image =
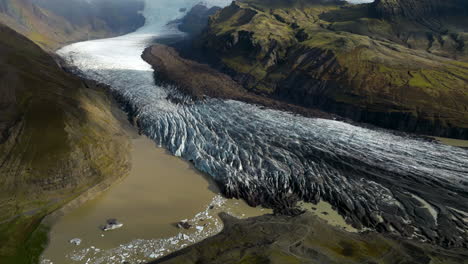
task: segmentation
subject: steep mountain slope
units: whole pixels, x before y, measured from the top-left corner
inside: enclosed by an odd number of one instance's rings
[[[80,27],[91,26],[91,30],[101,27],[108,32],[114,34],[123,34],[132,32],[144,24],[144,18],[141,12],[144,7],[144,2],[137,0],[95,0],[91,1],[75,0],[69,0],[64,6],[63,1],[57,0],[32,0],[36,5],[52,12],[64,18],[75,26]]]
[[[44,238],[39,239],[33,232],[44,215],[91,187],[108,179],[115,179],[124,175],[129,167],[127,150],[129,142],[119,123],[112,114],[110,98],[92,82],[84,82],[78,78],[64,72],[57,64],[52,57],[31,41],[8,28],[0,25],[0,263],[27,263],[34,260],[37,255]]]
[[[67,43],[92,38],[100,38],[118,35],[133,31],[144,24],[144,17],[139,13],[143,8],[143,3],[138,1],[121,0],[117,1],[101,0],[93,1],[92,4],[86,1],[72,0],[67,2],[50,0],[0,0],[0,22],[21,33],[40,45],[42,47],[50,50],[54,50]]]
[[[379,0],[372,4],[350,5],[338,0],[295,0],[291,1],[275,0],[266,1],[247,0],[233,3],[212,17],[206,30],[196,43],[208,54],[213,63],[226,72],[252,92],[310,107],[315,107],[360,121],[372,123],[383,127],[413,132],[458,138],[468,138],[468,52],[466,48],[468,21],[466,1],[453,0],[449,1],[427,0],[415,1]]]

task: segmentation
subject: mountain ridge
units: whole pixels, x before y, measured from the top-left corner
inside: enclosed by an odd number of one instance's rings
[[[468,139],[468,79],[468,51],[465,47],[468,35],[462,30],[468,28],[468,17],[458,16],[435,16],[428,18],[424,14],[433,14],[430,7],[427,12],[424,4],[398,19],[386,18],[397,14],[391,10],[397,10],[403,2],[384,0],[369,4],[351,5],[338,1],[265,1],[246,0],[234,2],[210,18],[207,28],[194,42],[195,49],[201,50],[208,62],[235,79],[251,92],[302,106],[322,109],[359,122],[365,122],[387,128],[423,134]],[[443,3],[435,0],[423,0],[409,3]],[[453,0],[449,3],[460,4],[459,0]],[[376,14],[382,9],[380,18]]]
[[[130,2],[126,0],[117,1],[118,5],[105,0],[94,1],[92,5],[85,1],[71,0],[65,8],[62,1],[24,0],[0,0],[0,22],[31,39],[46,50],[53,51],[69,43],[96,38],[110,37],[132,32],[144,24],[144,18],[140,13],[144,6],[142,2],[138,1]]]

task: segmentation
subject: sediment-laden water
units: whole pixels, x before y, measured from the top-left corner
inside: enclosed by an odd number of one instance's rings
[[[137,32],[116,38],[75,43],[60,50],[59,54],[76,67],[87,77],[111,85],[114,93],[123,101],[146,135],[175,155],[192,161],[195,167],[211,176],[219,185],[226,195],[243,198],[254,204],[281,207],[297,198],[307,202],[328,201],[351,223],[385,232],[396,232],[408,237],[414,237],[447,246],[468,246],[468,150],[398,135],[382,130],[373,130],[337,121],[302,117],[279,111],[264,109],[237,101],[210,99],[201,102],[173,103],[168,97],[178,96],[174,89],[154,85],[152,68],[139,57],[145,47],[155,39],[181,34],[176,29],[166,26],[167,22],[181,16],[180,8],[189,8],[199,1],[191,0],[167,0],[155,1],[147,0],[144,14],[148,23]],[[209,4],[227,4],[227,1],[208,1]]]
[[[167,153],[164,149],[156,147],[155,143],[144,136],[139,136],[132,130],[132,168],[128,176],[97,197],[76,208],[66,210],[65,215],[56,219],[49,234],[50,240],[47,248],[42,256],[42,264],[92,263],[99,264],[122,263],[126,261],[130,263],[144,263],[215,234],[221,230],[222,224],[217,213],[225,212],[240,218],[260,215],[271,212],[271,210],[250,207],[243,201],[223,198],[212,181],[194,169],[191,164]],[[122,228],[111,231],[103,231],[99,228],[111,217],[124,224]],[[175,224],[184,219],[192,226],[188,229],[178,228]],[[79,239],[79,245],[69,242],[74,239]]]

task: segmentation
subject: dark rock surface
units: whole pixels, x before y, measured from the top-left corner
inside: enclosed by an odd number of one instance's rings
[[[174,85],[186,94],[197,100],[201,100],[206,97],[229,99],[233,99],[284,111],[298,113],[304,116],[312,117],[333,118],[337,119],[339,117],[314,109],[302,107],[265,97],[249,92],[227,75],[215,70],[208,65],[200,63],[180,57],[178,52],[173,48],[165,45],[157,44],[146,49],[142,55],[143,59],[152,65],[155,71],[155,79],[157,83]]]
[[[221,9],[220,7],[213,7],[209,8],[202,4],[196,4],[180,21],[180,25],[177,27],[183,32],[185,32],[193,36],[198,34],[202,32],[206,27],[208,23],[208,18],[215,13]]]
[[[176,225],[178,228],[189,229],[193,226],[186,221],[181,221],[176,224]]]
[[[302,263],[319,263],[324,264],[347,263],[386,263],[390,264],[401,263],[427,264],[436,262],[448,264],[464,263],[468,257],[468,252],[464,250],[446,250],[411,241],[404,241],[372,233],[349,233],[330,226],[313,216],[306,214],[296,217],[274,216],[267,215],[243,220],[239,220],[225,214],[221,214],[225,227],[221,233],[196,244],[169,255],[151,263],[156,264],[203,263],[219,264],[232,263],[279,263],[283,264]]]

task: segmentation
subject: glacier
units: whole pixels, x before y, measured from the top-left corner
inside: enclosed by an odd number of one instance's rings
[[[155,85],[153,68],[141,59],[142,52],[150,44],[161,39],[184,36],[174,25],[167,23],[185,15],[181,8],[190,9],[199,0],[147,0],[144,14],[146,18],[145,26],[133,33],[120,37],[82,42],[69,45],[58,51],[59,55],[86,77],[109,85],[113,93],[125,104],[125,109],[137,123],[142,132],[175,155],[192,162],[196,168],[212,176],[227,197],[243,198],[252,205],[261,204],[281,211],[293,206],[296,201],[317,202],[322,199],[328,202],[353,225],[360,228],[368,228],[382,232],[390,232],[446,246],[468,246],[468,150],[440,144],[412,136],[392,132],[381,129],[371,129],[338,121],[303,117],[289,113],[267,109],[233,100],[208,99],[194,102],[184,98],[185,103],[175,103],[167,98],[176,96],[185,98],[173,87]],[[231,2],[223,0],[210,0],[203,2],[209,6],[225,6]]]

